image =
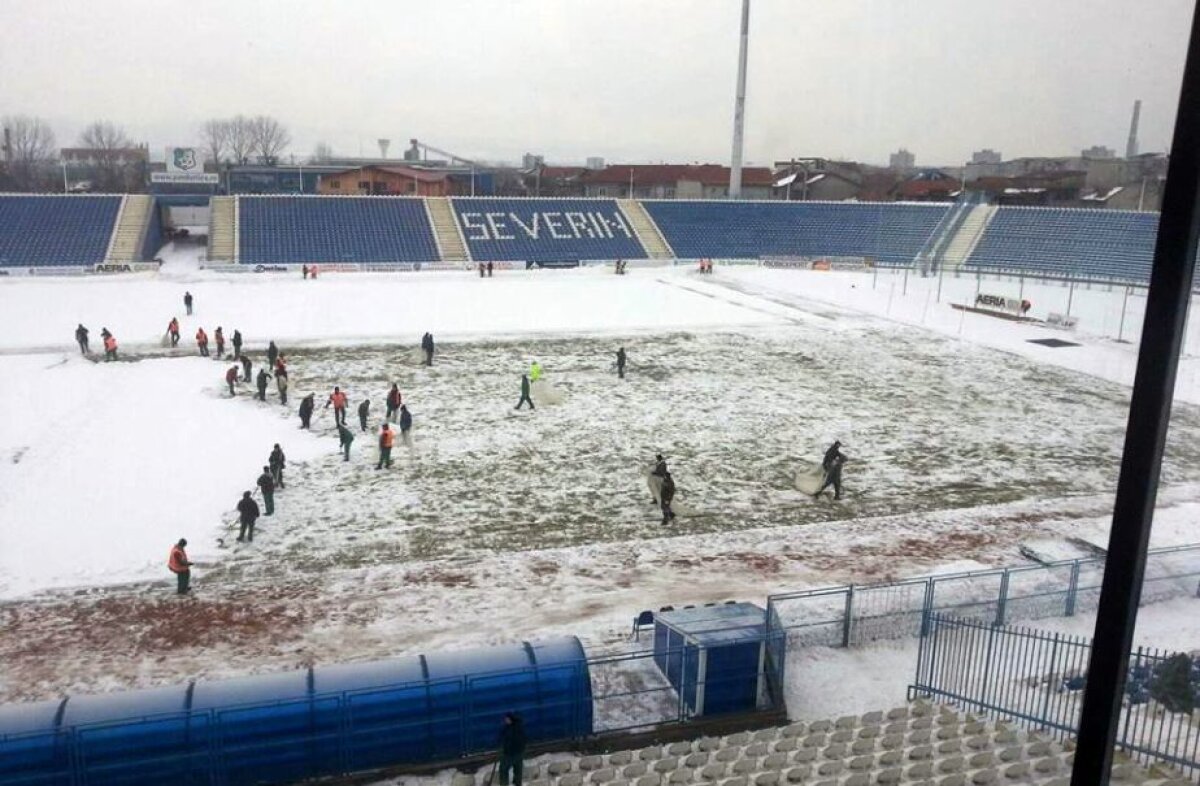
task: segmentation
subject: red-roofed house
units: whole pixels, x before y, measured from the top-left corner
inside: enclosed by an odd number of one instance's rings
[[[440,197],[454,194],[453,183],[449,173],[424,170],[400,166],[370,165],[323,175],[318,186],[318,193],[324,195],[403,195]]]

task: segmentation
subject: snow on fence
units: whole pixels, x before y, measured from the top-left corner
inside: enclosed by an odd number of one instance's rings
[[[915,679],[909,688],[909,698],[931,698],[1015,720],[1028,726],[1051,731],[1061,738],[1077,733],[1091,650],[1090,639],[1022,628],[996,626],[990,623],[933,614],[928,618],[928,635],[921,640]],[[1132,656],[1123,702],[1117,746],[1142,762],[1161,761],[1180,769],[1190,778],[1200,772],[1200,718],[1195,711],[1200,685],[1200,669],[1194,654],[1170,653],[1140,647]]]
[[[1097,557],[1013,568],[937,575],[881,584],[829,587],[773,595],[768,598],[768,633],[783,633],[789,646],[819,646],[852,647],[878,640],[916,636],[924,633],[930,613],[953,613],[959,617],[1003,625],[1012,621],[1067,616],[1097,608],[1105,558]],[[1200,544],[1149,550],[1142,600],[1143,604],[1188,595],[1200,595]]]

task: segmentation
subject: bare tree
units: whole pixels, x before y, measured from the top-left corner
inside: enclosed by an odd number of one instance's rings
[[[253,121],[243,115],[238,115],[226,122],[227,142],[234,163],[241,165],[247,164],[254,149]]]
[[[210,119],[201,126],[201,136],[203,141],[205,156],[218,168],[229,145],[230,121],[218,119]]]
[[[312,163],[326,163],[331,160],[334,154],[332,147],[327,143],[323,141],[317,143],[309,160]]]
[[[123,128],[108,121],[96,121],[85,128],[80,137],[81,146],[89,149],[94,163],[95,176],[99,190],[112,192],[129,190],[134,184],[138,156],[131,154],[133,143]]]
[[[253,148],[264,164],[272,165],[277,161],[279,153],[290,144],[291,138],[286,128],[277,119],[263,115],[258,115],[251,122]]]
[[[0,135],[7,132],[7,140],[9,147],[5,152],[8,159],[8,170],[15,187],[21,190],[37,190],[52,179],[48,175],[55,151],[55,136],[47,122],[40,118],[20,115],[0,118]],[[0,136],[0,143],[5,137]]]

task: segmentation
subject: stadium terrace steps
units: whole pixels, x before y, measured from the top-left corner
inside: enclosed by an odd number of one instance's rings
[[[222,196],[213,196],[210,201],[210,217],[208,255],[210,260],[234,262],[236,248],[235,223],[237,208],[236,197]]]
[[[534,199],[524,198],[483,198],[453,197],[451,201],[471,259],[475,261],[525,262],[555,264],[572,264],[582,260],[638,259],[647,257],[646,251],[615,199],[557,198]]]
[[[433,228],[434,236],[442,261],[469,261],[468,251],[449,198],[443,197],[426,197],[425,202],[430,222]]]
[[[360,196],[247,196],[238,198],[235,225],[237,261],[243,264],[291,264],[314,263],[386,264],[435,261],[440,258],[424,199],[408,197]]]
[[[675,258],[675,254],[642,204],[638,200],[624,199],[618,201],[618,205],[627,218],[634,233],[650,258],[655,259],[668,259]]]
[[[641,202],[678,257],[759,258],[767,256],[797,256],[811,258],[838,256],[870,259],[896,265],[910,265],[931,239],[950,206],[943,203],[827,203],[820,202],[649,200]]]
[[[946,247],[941,259],[942,266],[953,271],[961,267],[977,246],[997,211],[995,206],[983,204],[971,206],[969,213],[963,220],[954,236]]]
[[[739,733],[595,755],[569,757],[551,756],[525,762],[523,782],[529,786],[668,786],[691,784],[719,786],[788,786],[792,784],[817,784],[821,786],[887,786],[910,783],[943,786],[996,786],[1000,784],[1037,784],[1047,786],[1069,786],[1074,747],[1013,725],[961,714],[949,708],[918,702],[894,710]],[[1113,765],[1113,780],[1128,784],[1187,784],[1187,780],[1172,780],[1126,761]],[[450,786],[487,786],[489,767],[475,774],[454,774]]]
[[[124,197],[113,231],[105,258],[106,263],[127,263],[139,260],[142,245],[150,220],[151,211],[154,207],[154,200],[150,195],[130,195]]]
[[[90,266],[103,263],[108,252],[122,201],[121,196],[105,195],[12,195],[0,195],[0,267],[49,267]]]

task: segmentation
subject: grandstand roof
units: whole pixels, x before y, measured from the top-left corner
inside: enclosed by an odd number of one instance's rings
[[[710,186],[721,186],[729,184],[730,168],[720,165],[707,164],[701,165],[672,165],[610,165],[601,170],[587,171],[582,177],[583,182],[598,184],[630,184],[632,174],[632,184],[642,186],[675,184],[681,181],[691,181]],[[746,167],[742,169],[744,186],[773,186],[772,170],[765,167]]]

